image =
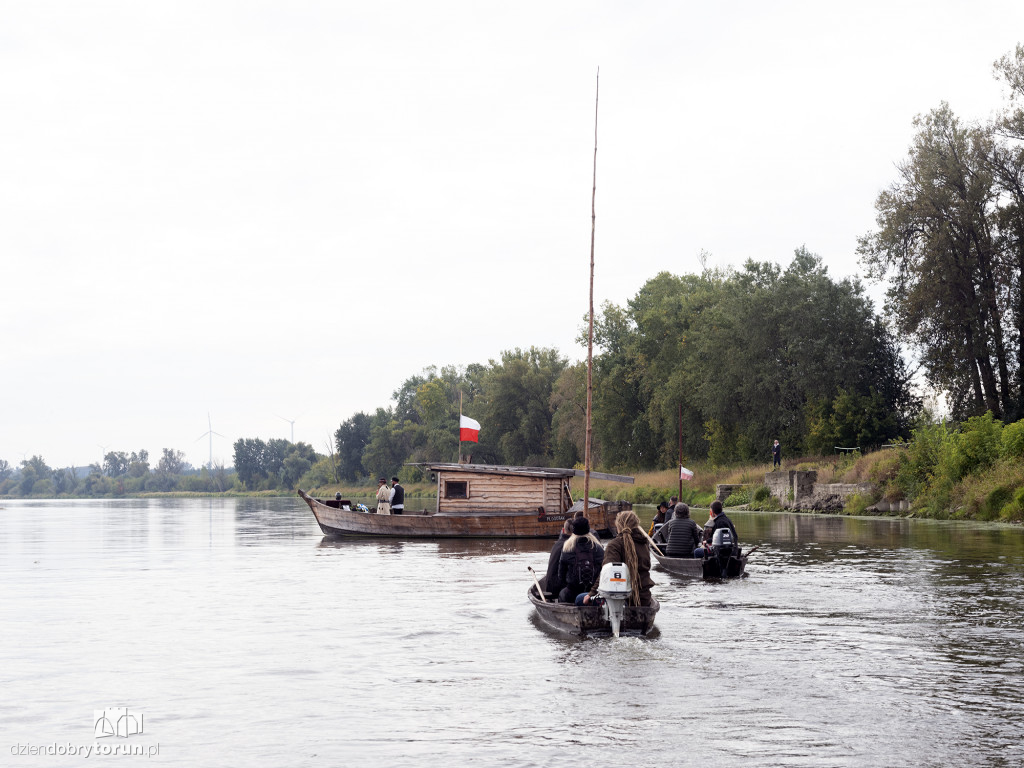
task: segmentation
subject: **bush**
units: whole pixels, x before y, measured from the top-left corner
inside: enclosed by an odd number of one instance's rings
[[[953,435],[945,423],[922,425],[913,431],[913,440],[909,447],[899,454],[900,458],[894,481],[902,490],[906,498],[915,499],[927,490],[933,479],[942,456],[952,447]]]
[[[846,498],[844,505],[843,512],[849,515],[863,515],[868,514],[867,509],[873,502],[869,495],[863,494],[855,493]]]
[[[1002,448],[1002,423],[994,418],[989,411],[984,416],[972,417],[963,425],[953,441],[953,450],[944,455],[940,465],[953,482],[958,481],[969,474],[988,468],[998,459]]]
[[[978,514],[979,519],[990,521],[999,519],[1004,508],[1011,504],[1014,498],[1013,489],[1003,485],[999,485],[991,490],[984,499]]]
[[[735,507],[747,504],[750,502],[750,492],[746,489],[741,489],[730,494],[723,503],[725,507]]]
[[[885,485],[894,481],[898,474],[904,458],[900,452],[894,449],[873,454],[878,458],[868,467],[867,476],[869,481],[879,485]]]
[[[752,501],[758,503],[762,503],[771,497],[770,489],[766,485],[762,485],[755,489],[752,497]]]
[[[1024,458],[1024,420],[1021,420],[1005,426],[1002,434],[1001,457],[1005,459],[1020,459]]]

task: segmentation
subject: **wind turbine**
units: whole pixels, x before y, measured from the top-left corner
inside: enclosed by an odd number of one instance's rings
[[[282,417],[278,415],[278,417],[287,422],[291,424],[291,438],[290,442],[294,444],[294,429],[295,419],[289,419]]]
[[[196,439],[196,443],[204,437],[209,437],[209,458],[208,469],[212,470],[212,436],[216,435],[221,437],[225,437],[223,435],[212,430],[212,421],[208,411],[208,424],[209,428],[207,432],[202,434]]]

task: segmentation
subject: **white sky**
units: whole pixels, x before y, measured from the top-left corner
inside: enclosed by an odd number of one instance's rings
[[[15,465],[38,453],[53,467],[94,463],[107,451],[179,449],[197,466],[208,460],[208,412],[214,429],[213,458],[229,464],[238,437],[291,438],[325,451],[330,434],[354,412],[386,405],[403,380],[430,365],[484,363],[515,347],[554,346],[574,360],[586,355],[574,342],[588,303],[595,74],[600,66],[595,300],[623,303],[659,271],[696,272],[700,250],[711,252],[711,266],[739,266],[748,258],[786,263],[800,244],[821,255],[836,278],[858,273],[855,239],[873,226],[875,195],[891,182],[913,134],[912,118],[946,100],[962,118],[985,118],[1002,103],[990,65],[1024,39],[1024,4],[1017,0],[810,2],[448,2],[161,1],[0,0],[0,457]]]

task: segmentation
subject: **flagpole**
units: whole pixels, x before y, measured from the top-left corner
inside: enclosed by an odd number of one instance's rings
[[[679,457],[678,461],[679,467],[679,478],[678,482],[679,486],[678,497],[681,501],[682,497],[682,427],[681,402],[678,407],[678,447]]]
[[[599,87],[599,69],[598,67],[595,91],[595,139],[593,169],[592,206],[592,226],[590,256],[589,317],[588,342],[585,450],[584,498],[583,508],[585,517],[589,517],[589,494],[591,466],[592,426],[592,404],[593,392],[592,369],[592,356],[594,325],[594,254],[596,219],[596,171]]]
[[[458,463],[462,464],[461,441],[461,425],[463,402],[463,394],[460,389],[460,398],[459,413],[460,417],[459,424],[459,440]]]

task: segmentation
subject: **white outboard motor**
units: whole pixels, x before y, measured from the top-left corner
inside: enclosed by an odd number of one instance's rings
[[[620,626],[626,602],[631,593],[631,586],[628,566],[624,563],[616,563],[611,562],[603,564],[599,580],[598,593],[605,601],[604,608],[605,616],[610,622],[613,635],[617,638],[620,634]]]

